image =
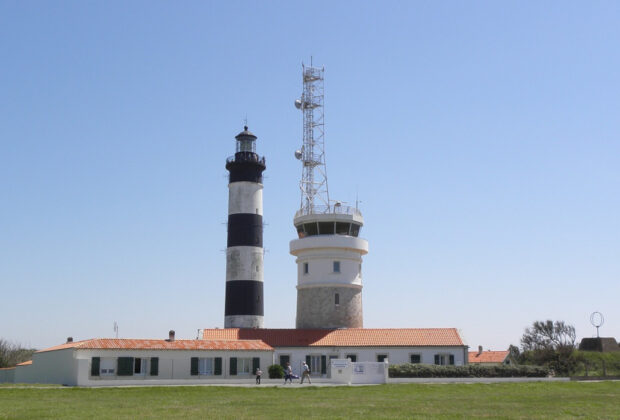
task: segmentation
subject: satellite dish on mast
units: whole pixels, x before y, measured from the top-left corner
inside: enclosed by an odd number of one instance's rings
[[[296,150],[294,154],[296,159],[301,160],[302,156],[302,154],[301,150]]]
[[[296,108],[299,109],[303,108],[302,107],[302,101],[300,99],[296,99],[294,103]]]

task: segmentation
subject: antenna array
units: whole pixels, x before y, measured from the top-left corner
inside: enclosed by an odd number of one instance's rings
[[[295,106],[303,112],[303,144],[301,149],[296,151],[294,156],[302,162],[302,178],[300,182],[301,198],[301,214],[325,213],[330,212],[330,208],[324,146],[324,68],[313,67],[312,64],[308,67],[302,63],[303,91],[300,99],[295,100]]]

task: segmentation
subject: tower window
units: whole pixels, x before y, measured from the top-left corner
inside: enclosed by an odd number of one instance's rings
[[[309,263],[305,262],[303,265],[303,272],[304,274],[308,274],[309,272]]]
[[[336,273],[340,273],[340,261],[334,261],[333,264],[333,272]]]
[[[339,293],[335,293],[335,305],[339,305]]]
[[[242,140],[238,140],[237,143],[237,152],[255,152],[256,150],[256,146],[254,140],[250,139],[244,139]]]

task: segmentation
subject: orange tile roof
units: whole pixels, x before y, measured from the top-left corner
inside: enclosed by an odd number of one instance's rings
[[[251,350],[270,351],[274,349],[260,340],[229,340],[225,339],[203,340],[176,340],[172,341],[162,340],[140,339],[90,339],[86,340],[66,343],[38,351],[37,353],[71,348],[82,349],[107,349],[148,350],[237,350],[244,351]]]
[[[469,352],[469,363],[503,363],[510,351],[484,351],[480,354],[476,351],[472,352]]]
[[[26,361],[18,364],[15,366],[23,366],[32,365],[33,361],[32,360],[28,360],[30,361]]]
[[[404,346],[465,346],[456,329],[452,328],[416,328],[372,329],[357,328],[353,329],[250,329],[228,328],[226,329],[203,329],[203,339],[256,339],[261,340],[273,347],[335,346],[344,347]]]

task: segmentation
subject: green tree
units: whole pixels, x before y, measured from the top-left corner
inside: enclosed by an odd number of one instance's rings
[[[545,321],[535,321],[531,327],[526,328],[521,340],[521,344],[524,351],[539,350],[559,350],[574,349],[575,345],[576,335],[574,326],[567,324],[563,321],[554,321],[549,320]]]
[[[33,349],[27,349],[23,348],[19,345],[11,343],[4,339],[0,338],[0,368],[11,367],[17,365],[17,364],[31,359],[33,354],[36,351]]]
[[[526,329],[522,337],[521,342],[523,352],[520,357],[520,362],[530,364],[546,366],[557,375],[569,375],[574,372],[577,362],[574,353],[576,336],[575,329],[572,325],[567,324],[563,321],[535,321],[532,326]]]

